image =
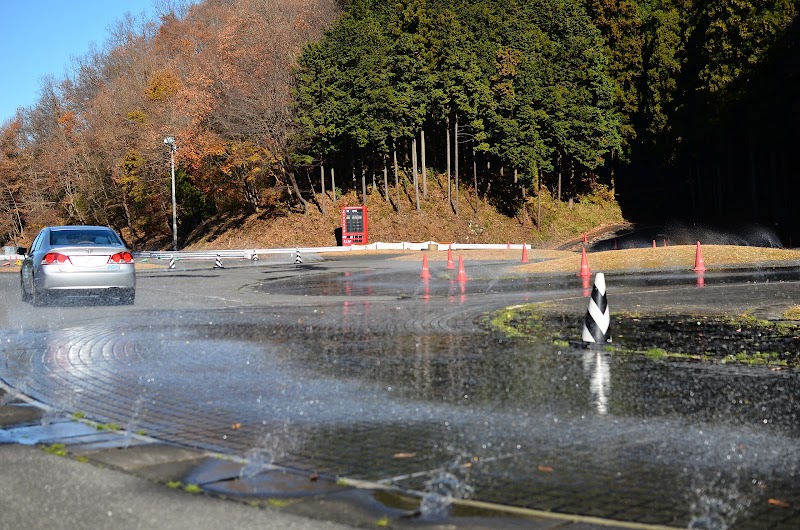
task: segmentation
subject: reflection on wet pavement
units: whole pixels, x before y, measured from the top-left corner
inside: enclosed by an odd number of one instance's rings
[[[800,506],[800,430],[797,419],[800,390],[799,374],[695,364],[660,363],[598,351],[506,338],[482,326],[480,317],[485,311],[566,292],[559,281],[471,280],[467,286],[443,279],[426,284],[395,273],[350,273],[268,282],[254,288],[264,293],[295,293],[300,304],[191,312],[153,311],[128,324],[86,326],[11,338],[3,345],[4,377],[24,383],[25,391],[38,399],[168,441],[245,456],[268,467],[272,463],[425,491],[447,488],[454,494],[509,505],[651,523],[683,526],[703,518],[721,502],[731,503],[725,521],[769,525],[798,515],[775,510],[767,501],[772,497]],[[569,296],[581,298],[581,284],[567,279]],[[301,302],[303,293],[332,300]]]

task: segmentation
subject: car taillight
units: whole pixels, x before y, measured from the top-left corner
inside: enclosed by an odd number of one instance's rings
[[[119,252],[109,257],[108,263],[133,263],[133,258],[130,252]]]
[[[71,263],[69,257],[63,254],[52,252],[46,254],[43,259],[42,262],[43,265],[58,264]]]

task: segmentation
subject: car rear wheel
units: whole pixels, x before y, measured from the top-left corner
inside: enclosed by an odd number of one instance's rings
[[[26,291],[22,277],[20,277],[20,281],[21,299],[24,302],[28,302],[30,299],[30,294]]]
[[[127,289],[120,292],[119,301],[119,305],[134,305],[135,299],[135,289]]]
[[[131,290],[126,292],[124,296],[122,298],[122,302],[126,305],[133,305],[133,304],[136,300],[136,293],[137,292],[132,289]]]
[[[41,307],[47,305],[48,301],[47,295],[43,292],[38,291],[36,287],[35,282],[31,282],[32,290],[30,294],[30,300],[33,306],[37,307]]]

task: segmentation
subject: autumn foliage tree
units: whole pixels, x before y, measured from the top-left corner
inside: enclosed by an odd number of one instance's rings
[[[37,102],[0,126],[0,239],[26,243],[40,226],[66,222],[106,224],[118,228],[137,245],[162,246],[171,241],[171,193],[167,136],[175,137],[179,232],[182,238],[201,223],[223,216],[280,215],[291,209],[308,212],[320,184],[336,170],[336,187],[353,188],[365,196],[367,175],[395,173],[379,179],[384,201],[419,206],[430,168],[445,175],[453,215],[459,215],[459,189],[471,187],[476,209],[479,195],[525,222],[532,198],[577,199],[598,182],[616,187],[634,215],[684,215],[714,220],[736,212],[747,221],[800,224],[800,215],[791,200],[800,190],[792,132],[797,122],[798,5],[795,0],[532,0],[397,0],[389,3],[376,0],[159,0],[154,20],[125,16],[110,30],[107,42],[74,60],[66,76],[44,78]]]
[[[171,230],[171,202],[168,149],[162,141],[167,135],[175,138],[181,234],[213,214],[257,212],[275,200],[286,200],[288,186],[299,189],[288,153],[293,130],[290,74],[303,44],[318,37],[340,12],[336,0],[209,0],[195,4],[176,2],[158,4],[159,18],[151,21],[127,15],[112,28],[105,46],[76,59],[65,79],[48,78],[42,83],[41,98],[32,108],[23,110],[19,119],[3,127],[3,229],[9,239],[46,224],[65,222],[109,224],[139,242],[168,240]],[[10,212],[23,201],[26,206],[16,221]]]

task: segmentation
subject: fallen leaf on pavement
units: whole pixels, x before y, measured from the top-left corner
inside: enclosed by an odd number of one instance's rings
[[[785,501],[778,499],[771,498],[768,500],[768,504],[772,506],[775,506],[783,508],[790,508],[791,504]]]

